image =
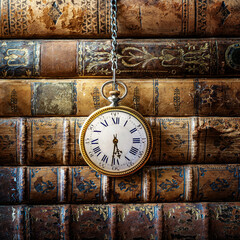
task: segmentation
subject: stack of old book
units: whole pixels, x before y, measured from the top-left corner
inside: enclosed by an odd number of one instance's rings
[[[236,78],[240,73],[240,39],[231,37],[240,37],[240,2],[235,0],[118,0],[118,7],[118,65],[117,77],[125,82],[130,92],[121,104],[136,109],[147,118],[152,128],[154,137],[154,147],[152,155],[146,166],[135,174],[121,178],[109,178],[89,168],[81,157],[78,142],[79,132],[85,117],[95,110],[109,104],[100,94],[101,85],[111,76],[110,11],[110,0],[75,0],[55,1],[2,0],[0,8],[1,13],[0,50],[0,117],[0,239],[190,239],[240,239],[240,231],[240,149],[240,79]]]

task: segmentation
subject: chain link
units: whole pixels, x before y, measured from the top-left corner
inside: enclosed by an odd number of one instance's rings
[[[112,47],[111,52],[111,60],[112,64],[111,68],[113,73],[113,77],[112,80],[108,81],[102,85],[101,90],[101,94],[103,97],[111,102],[110,106],[114,106],[114,107],[118,106],[118,102],[124,98],[127,95],[128,91],[127,87],[124,83],[120,81],[116,81],[116,70],[118,69],[117,62],[117,35],[118,28],[117,27],[117,0],[110,0],[111,18],[111,34],[112,32],[111,39],[112,37],[111,42]],[[112,90],[114,91],[110,91],[110,97],[107,97],[104,93],[104,87],[112,82]],[[121,85],[124,89],[124,93],[121,98],[120,95],[120,91],[118,91],[118,85]]]
[[[118,88],[116,81],[116,71],[118,67],[117,64],[117,29],[118,31],[117,24],[117,0],[109,0],[111,1],[110,5],[111,9],[111,30],[112,36],[111,46],[112,44],[111,57],[112,66],[111,68],[113,72],[113,87],[116,91]]]

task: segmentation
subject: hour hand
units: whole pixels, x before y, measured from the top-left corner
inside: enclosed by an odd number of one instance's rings
[[[117,134],[112,136],[114,137],[113,140],[114,145],[116,145],[118,143]]]

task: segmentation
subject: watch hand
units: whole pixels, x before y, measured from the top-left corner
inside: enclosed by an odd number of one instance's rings
[[[119,159],[121,156],[122,151],[118,149],[118,148],[117,144],[116,146],[117,150],[116,148],[116,153]]]
[[[115,149],[116,146],[114,142],[114,145],[112,157],[112,161],[111,166],[113,165],[115,160],[114,161]]]
[[[117,133],[115,137],[113,134],[114,138],[113,140],[114,146],[115,149],[116,147],[116,151],[114,151],[114,156],[116,154],[119,159],[121,156],[122,151],[120,149],[119,151],[118,144]]]

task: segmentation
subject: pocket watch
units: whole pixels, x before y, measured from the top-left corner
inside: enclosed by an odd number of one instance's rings
[[[110,92],[110,97],[108,98],[112,103],[111,105],[99,109],[91,114],[86,120],[82,127],[79,138],[80,148],[83,157],[89,166],[99,172],[109,176],[125,176],[135,172],[143,166],[147,161],[151,153],[153,145],[153,139],[150,126],[141,114],[135,110],[125,106],[118,106],[118,102],[125,96],[119,97],[120,92],[115,90]],[[102,87],[102,95],[106,98],[103,92],[103,87],[113,81],[107,81]],[[117,82],[122,85],[126,88],[125,84],[119,81]]]
[[[117,40],[117,0],[110,0],[111,9],[111,20],[112,42],[111,59],[112,63],[113,79],[104,83],[101,89],[101,93],[103,97],[111,102],[111,106],[104,107],[92,113],[86,120],[82,127],[79,137],[80,150],[84,159],[88,165],[97,171],[106,175],[115,177],[120,176],[125,176],[135,172],[143,166],[147,161],[151,153],[153,145],[153,139],[151,129],[149,125],[141,114],[135,110],[125,106],[119,106],[118,104],[127,94],[127,87],[122,81],[116,81],[117,57]],[[107,98],[103,91],[105,86],[111,83],[113,86],[113,91],[110,91],[110,97]],[[123,86],[125,91],[121,98],[118,89],[119,84]]]

